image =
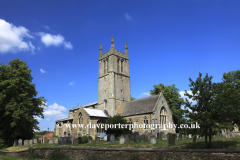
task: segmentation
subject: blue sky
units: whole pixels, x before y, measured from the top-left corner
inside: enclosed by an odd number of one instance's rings
[[[212,75],[214,82],[221,82],[223,73],[239,69],[240,49],[240,0],[159,0],[155,1],[123,0],[101,1],[97,0],[83,1],[66,1],[60,0],[42,1],[38,0],[34,1],[26,0],[22,1],[12,0],[2,0],[0,7],[0,63],[8,64],[10,60],[17,58],[27,62],[31,72],[39,96],[45,96],[49,107],[44,110],[45,120],[39,119],[39,126],[41,130],[54,129],[54,121],[67,117],[68,110],[79,104],[83,105],[98,101],[98,58],[100,42],[103,46],[103,52],[109,51],[111,44],[111,38],[113,34],[116,49],[124,53],[124,42],[128,42],[131,88],[131,95],[137,99],[147,96],[154,85],[161,83],[168,85],[175,84],[180,91],[189,90],[189,76],[195,81],[200,73]]]

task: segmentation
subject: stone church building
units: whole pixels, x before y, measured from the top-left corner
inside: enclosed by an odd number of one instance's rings
[[[125,117],[127,121],[133,124],[169,124],[169,123],[173,124],[172,113],[162,93],[161,94],[144,98],[130,101],[130,84],[129,63],[129,59],[127,43],[125,43],[125,53],[120,52],[115,49],[114,44],[114,40],[112,36],[111,42],[111,46],[110,50],[105,53],[102,53],[102,44],[100,45],[99,56],[99,67],[98,90],[98,101],[96,102],[81,106],[77,105],[77,106],[69,110],[68,118],[57,120],[55,124],[54,134],[59,137],[85,135],[89,135],[93,137],[98,133],[103,131],[99,128],[86,128],[87,124],[103,124],[108,117],[113,116],[119,114]],[[147,127],[143,128],[134,128],[133,132],[137,131],[140,135],[146,132],[156,133],[162,131],[166,133],[175,133],[175,130],[172,128],[161,129],[161,128],[152,129]],[[83,128],[75,127],[71,124],[82,124],[85,126]],[[70,124],[71,127],[66,127],[66,124]]]

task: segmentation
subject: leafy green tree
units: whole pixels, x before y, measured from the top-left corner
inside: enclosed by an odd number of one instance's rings
[[[132,126],[130,130],[129,129],[129,124],[130,124],[132,123],[128,122],[127,121],[123,116],[119,115],[115,115],[115,116],[108,118],[106,122],[105,121],[104,126],[107,125],[111,126],[109,125],[113,124],[111,125],[119,124],[120,122],[120,126],[116,125],[116,129],[115,126],[111,128],[106,129],[108,130],[103,129],[106,134],[115,134],[115,137],[118,137],[123,134],[124,135],[132,134]],[[121,128],[121,124],[125,124],[124,125],[128,124],[127,127]]]
[[[184,104],[184,102],[183,98],[179,98],[182,96],[179,93],[179,89],[174,86],[176,85],[163,86],[165,85],[160,83],[161,84],[152,86],[155,88],[154,89],[149,91],[151,95],[156,95],[161,93],[162,92],[172,112],[173,118],[174,123],[179,125],[184,119],[183,114],[184,116],[185,111],[180,107]]]
[[[131,96],[131,101],[134,100],[135,100],[135,98]]]
[[[35,118],[36,116],[44,118],[43,113],[43,107],[39,107],[45,104],[46,100],[44,97],[36,97],[38,92],[36,91],[35,86],[32,82],[31,69],[29,69],[26,63],[18,59],[14,59],[13,61],[10,61],[8,65],[1,63],[0,66],[0,125],[1,137],[4,141],[5,145],[12,145],[15,138],[16,139],[29,139],[34,137],[34,129],[39,130],[38,126],[38,122]]]

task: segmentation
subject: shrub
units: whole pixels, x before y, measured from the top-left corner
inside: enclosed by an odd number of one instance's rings
[[[83,137],[82,135],[82,143],[88,143],[88,138],[85,134]]]

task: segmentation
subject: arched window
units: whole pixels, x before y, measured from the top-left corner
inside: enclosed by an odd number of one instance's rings
[[[168,127],[164,124],[166,124],[166,111],[164,107],[163,106],[160,112],[160,126],[164,127],[164,126]]]
[[[106,72],[107,74],[109,70],[108,61],[108,57],[106,60]]]
[[[107,100],[105,98],[104,103],[104,109],[108,108],[107,107]]]
[[[79,114],[79,124],[83,124],[83,119],[81,111]],[[80,127],[80,131],[82,131],[82,127]]]
[[[121,63],[121,73],[123,73],[123,62],[124,62],[122,58]]]
[[[144,129],[148,129],[148,120],[146,116],[144,118],[144,125],[145,123]]]

